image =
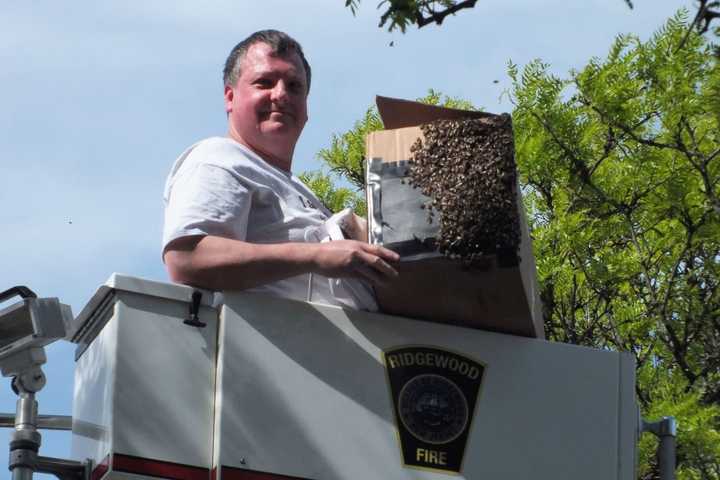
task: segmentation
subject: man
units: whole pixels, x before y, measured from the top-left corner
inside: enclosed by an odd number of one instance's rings
[[[224,69],[224,98],[228,121],[228,137],[211,138],[193,145],[176,161],[166,185],[165,194],[166,207],[163,240],[163,257],[170,276],[174,281],[215,290],[252,290],[292,298],[372,310],[377,308],[366,282],[380,284],[398,273],[390,264],[400,258],[392,251],[357,240],[319,241],[327,236],[326,224],[330,214],[310,191],[290,172],[295,145],[307,120],[307,98],[312,73],[299,44],[281,31],[267,30],[254,33],[231,51]]]

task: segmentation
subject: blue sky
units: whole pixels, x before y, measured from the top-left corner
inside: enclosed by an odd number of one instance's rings
[[[493,112],[510,111],[509,103],[498,99],[509,84],[506,72],[508,59],[520,65],[540,57],[561,74],[584,65],[591,56],[603,56],[618,33],[636,33],[645,39],[688,0],[635,0],[635,9],[630,11],[622,0],[515,0],[480,0],[476,8],[447,19],[442,27],[431,26],[402,35],[378,29],[377,0],[365,0],[354,18],[342,0],[222,0],[203,2],[184,0],[61,2],[38,0],[31,2],[1,2],[0,7],[0,222],[4,233],[0,242],[0,290],[23,283],[42,296],[55,296],[72,305],[75,315],[113,271],[160,280],[168,280],[160,259],[163,183],[173,161],[185,148],[199,139],[225,133],[221,72],[226,55],[234,44],[256,29],[275,28],[289,32],[302,43],[314,71],[309,102],[310,119],[296,151],[294,171],[319,168],[316,152],[329,144],[331,135],[351,128],[378,94],[413,99],[425,95],[429,88],[466,99]],[[48,348],[47,386],[39,396],[41,413],[71,414],[74,346],[59,342]],[[67,433],[44,432],[43,455],[68,457],[70,440]],[[0,411],[13,412],[15,399],[5,378],[0,386]],[[0,430],[0,472],[6,472],[8,433]]]

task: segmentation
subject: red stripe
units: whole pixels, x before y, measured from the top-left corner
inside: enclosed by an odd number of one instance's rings
[[[221,479],[224,480],[309,480],[304,478],[288,476],[263,472],[254,471],[230,467],[222,466],[221,469]]]
[[[99,464],[96,465],[91,474],[91,480],[99,480],[108,472],[109,468],[109,460],[110,458],[108,454]]]
[[[158,477],[175,480],[208,480],[210,474],[209,469],[163,461],[148,459],[115,453],[113,457],[112,467],[113,471],[138,474]]]

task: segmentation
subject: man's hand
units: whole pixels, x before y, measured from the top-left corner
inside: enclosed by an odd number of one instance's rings
[[[313,260],[314,265],[313,272],[329,277],[356,277],[363,278],[376,285],[380,285],[397,276],[399,272],[387,262],[397,262],[400,258],[398,254],[383,247],[353,240],[338,240],[313,245],[317,248]]]

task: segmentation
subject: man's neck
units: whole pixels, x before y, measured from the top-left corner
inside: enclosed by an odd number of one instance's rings
[[[242,145],[246,147],[260,157],[267,163],[277,168],[287,172],[291,172],[292,160],[292,151],[287,155],[280,156],[264,151],[245,141],[238,135],[234,131],[229,131],[228,136]]]

